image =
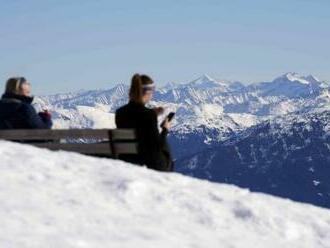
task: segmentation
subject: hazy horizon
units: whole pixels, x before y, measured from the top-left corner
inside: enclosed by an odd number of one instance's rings
[[[157,84],[157,81],[156,83],[156,87],[159,88],[166,86],[166,84],[171,84],[172,83],[180,85],[181,84],[186,84],[194,81],[204,76],[207,76],[214,80],[218,81],[237,82],[241,83],[246,86],[251,84],[267,82],[271,82],[278,77],[282,76],[288,73],[298,73],[296,72],[291,72],[288,72],[280,74],[270,79],[260,80],[262,81],[248,82],[244,82],[237,80],[230,80],[223,78],[217,78],[205,73],[201,75],[196,78],[194,78],[185,82],[176,82],[174,81],[165,83],[165,84]],[[33,94],[35,95],[44,96],[60,94],[79,92],[79,91],[108,90],[120,84],[128,85],[129,87],[130,83],[130,79],[126,81],[118,82],[111,82],[110,81],[109,86],[99,87],[94,87],[93,89],[93,85],[92,83],[90,88],[83,88],[71,90],[63,91],[57,91],[53,92],[43,93]],[[303,74],[299,73],[299,76],[311,76],[309,75],[316,77],[319,81],[330,83],[330,81],[320,78],[316,75],[315,74],[307,73]]]

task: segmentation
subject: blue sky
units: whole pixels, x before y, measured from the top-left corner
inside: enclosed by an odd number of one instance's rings
[[[129,1],[95,0],[0,0],[0,79],[3,83],[8,76],[24,75],[32,82],[35,94],[45,94],[82,89],[109,88],[116,83],[128,83],[133,72],[144,72],[151,75],[160,85],[169,82],[188,82],[205,73],[220,79],[239,80],[246,83],[273,79],[280,74],[290,71],[315,75],[324,80],[330,80],[330,0],[205,0]]]

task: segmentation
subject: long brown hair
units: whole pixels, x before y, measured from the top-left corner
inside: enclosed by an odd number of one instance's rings
[[[143,75],[138,74],[134,74],[131,81],[131,85],[130,89],[129,94],[130,101],[133,101],[138,103],[142,103],[142,98],[145,92],[145,86],[152,85],[154,83],[152,79],[147,75],[141,74]]]

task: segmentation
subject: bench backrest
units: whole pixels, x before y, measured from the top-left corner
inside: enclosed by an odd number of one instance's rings
[[[84,154],[110,156],[116,158],[121,154],[137,154],[137,145],[135,131],[132,129],[70,129],[66,130],[62,129],[56,130],[30,129],[18,129],[14,130],[0,130],[0,139],[28,143],[35,146],[45,148],[52,150],[60,150],[71,151]]]

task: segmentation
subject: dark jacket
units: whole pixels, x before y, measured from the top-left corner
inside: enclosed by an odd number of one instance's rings
[[[45,116],[46,115],[38,114],[34,108],[31,104],[34,98],[19,95],[11,94],[4,94],[0,101],[0,129],[48,129],[52,127],[52,122],[50,118]]]
[[[166,138],[168,132],[164,128],[160,134],[158,128],[157,115],[155,111],[146,107],[142,104],[136,103],[131,101],[126,105],[120,108],[116,112],[115,119],[117,128],[132,128],[136,130],[138,145],[138,155],[123,155],[119,158],[135,164],[145,165],[149,168],[162,171],[173,171],[173,164],[168,144]]]

